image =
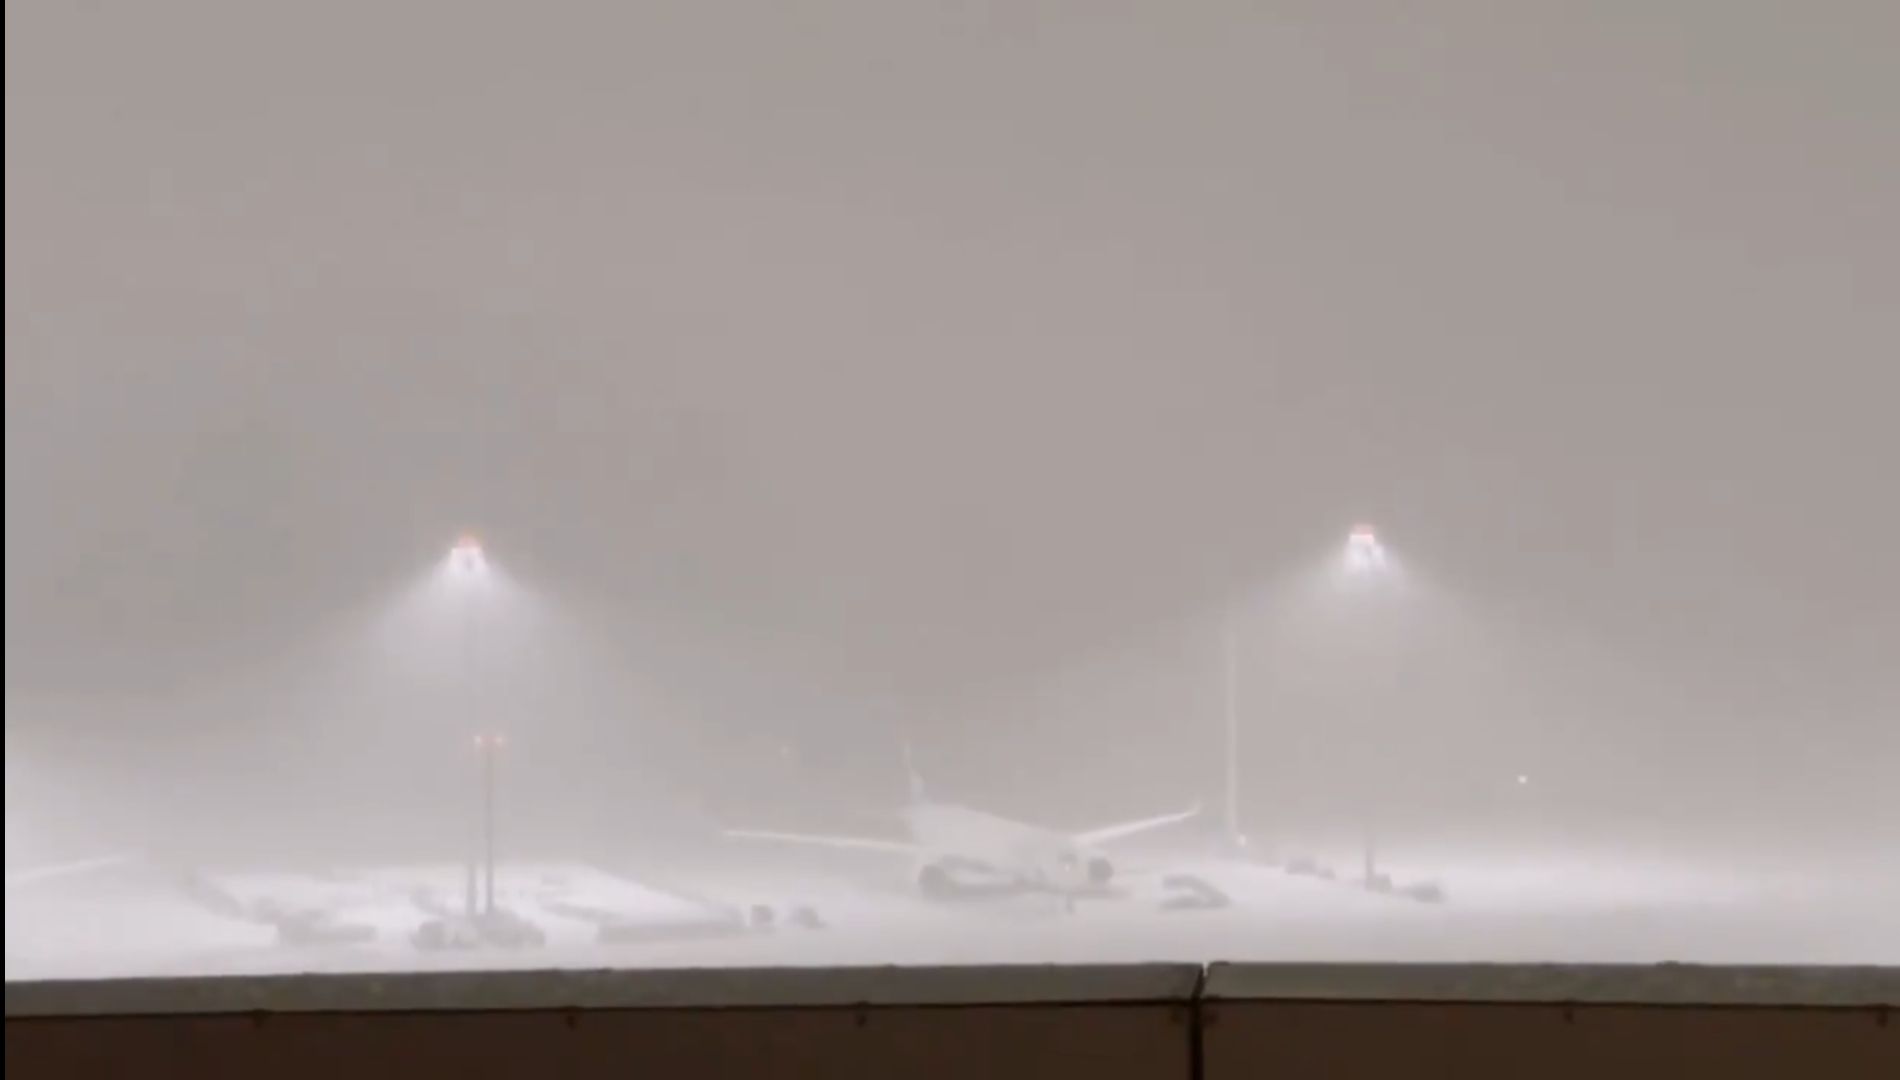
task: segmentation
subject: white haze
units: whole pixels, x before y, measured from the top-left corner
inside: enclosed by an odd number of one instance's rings
[[[1894,5],[1453,3],[256,3],[21,0],[7,5],[6,638],[8,976],[369,967],[1180,958],[1900,961],[1900,570],[1889,555],[1900,520],[1900,148]],[[903,862],[728,841],[727,827],[897,838],[908,745],[932,795],[1067,831],[1203,804],[1202,819],[1137,843],[1129,867],[1197,874],[1234,899],[1222,912],[1167,912],[1143,889],[1069,913],[1037,896],[946,906],[919,899]],[[458,895],[478,824],[477,732],[506,732],[497,781],[502,890],[551,935],[545,950],[425,954],[408,946],[418,887]],[[669,921],[681,910],[815,909],[827,929],[603,944],[543,895],[555,882],[628,920]],[[333,906],[378,927],[374,944],[296,949],[185,894],[184,879],[281,906]],[[1256,864],[1222,849],[1225,632],[1235,647],[1241,816]],[[1372,838],[1383,873],[1445,891],[1430,905],[1265,866],[1304,856],[1352,878]],[[1368,522],[1390,549],[1388,573],[1342,578],[1347,530]],[[472,529],[492,561],[474,612],[444,556]]]

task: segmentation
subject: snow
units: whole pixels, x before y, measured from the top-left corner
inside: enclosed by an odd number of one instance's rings
[[[339,921],[373,927],[373,940],[337,945],[284,945],[267,923],[218,914],[163,880],[43,890],[8,896],[8,980],[82,977],[474,969],[1266,961],[1857,964],[1900,962],[1900,904],[1891,888],[1637,860],[1586,859],[1439,863],[1447,896],[1438,904],[1369,891],[1349,881],[1288,874],[1280,868],[1204,857],[1180,857],[1136,874],[1113,896],[1081,900],[1071,912],[1058,898],[1033,894],[933,902],[878,878],[822,867],[770,870],[713,861],[692,869],[669,868],[670,879],[691,878],[691,893],[583,864],[510,865],[498,880],[499,905],[526,916],[547,934],[545,947],[421,951],[408,938],[429,915],[416,897],[455,911],[463,885],[462,869],[453,865],[380,868],[324,876],[253,872],[207,873],[219,889],[247,904],[328,911]],[[1163,877],[1192,874],[1232,900],[1224,909],[1169,910]],[[1400,887],[1423,877],[1402,866],[1390,870]],[[602,925],[645,931],[604,941]]]

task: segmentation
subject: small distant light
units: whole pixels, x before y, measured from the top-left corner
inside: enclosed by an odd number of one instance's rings
[[[1520,774],[1515,777],[1517,785],[1522,786],[1528,786],[1530,782],[1528,775]]]

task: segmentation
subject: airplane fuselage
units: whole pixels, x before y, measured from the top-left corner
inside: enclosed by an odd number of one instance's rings
[[[1112,864],[1104,857],[1062,833],[961,806],[938,803],[918,803],[906,808],[903,815],[912,839],[921,851],[917,882],[927,890],[950,889],[959,878],[974,875],[1001,878],[1020,886],[1072,894],[1105,886],[1113,875]]]

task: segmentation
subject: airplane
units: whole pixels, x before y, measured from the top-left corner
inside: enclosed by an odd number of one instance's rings
[[[1069,833],[1020,822],[983,811],[930,800],[906,750],[905,758],[910,784],[910,800],[901,812],[910,839],[895,840],[744,829],[725,830],[728,838],[878,852],[912,859],[914,884],[928,897],[943,898],[998,890],[1042,892],[1060,895],[1071,909],[1077,896],[1104,895],[1117,876],[1116,866],[1102,850],[1103,845],[1191,819],[1201,812],[1198,804],[1190,809]]]

